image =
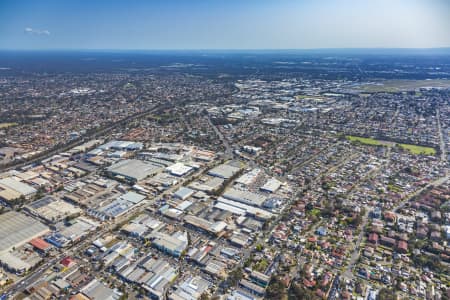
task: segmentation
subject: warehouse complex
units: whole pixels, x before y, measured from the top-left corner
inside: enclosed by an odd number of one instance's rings
[[[119,178],[121,177],[131,182],[136,182],[155,174],[162,170],[162,166],[154,163],[138,160],[133,159],[131,160],[124,160],[117,163],[108,168],[107,170],[111,175]]]
[[[280,203],[285,204],[284,184],[267,175],[260,169],[247,168],[243,162],[236,160],[214,161],[215,153],[177,143],[144,145],[128,141],[113,141],[102,145],[92,141],[84,151],[77,149],[48,158],[40,165],[0,176],[0,194],[10,199],[21,198],[18,202],[3,203],[6,207],[0,217],[0,266],[10,280],[29,280],[20,277],[39,273],[46,268],[52,275],[41,281],[37,280],[24,291],[28,299],[46,299],[65,296],[70,291],[72,299],[91,300],[100,299],[111,300],[124,299],[132,289],[151,299],[194,300],[210,294],[216,286],[242,259],[267,221],[278,215]],[[240,287],[255,290],[261,295],[265,288],[256,285],[255,279],[240,282]],[[110,274],[126,288],[119,289],[104,280]],[[21,207],[21,212],[16,212],[15,207]]]
[[[34,195],[37,191],[36,189],[29,185],[23,182],[12,177],[8,177],[6,178],[0,179],[0,200],[8,201],[12,201],[22,197],[28,198]]]
[[[17,248],[35,238],[44,235],[50,231],[48,227],[36,220],[21,213],[13,211],[8,212],[0,215],[0,254],[8,251],[14,248]]]

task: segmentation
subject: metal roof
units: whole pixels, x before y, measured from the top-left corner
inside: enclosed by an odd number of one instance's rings
[[[26,196],[34,193],[38,191],[29,185],[14,179],[10,177],[6,177],[8,178],[0,179],[0,186],[4,186],[21,194]]]
[[[17,247],[24,244],[34,238],[44,234],[48,232],[49,228],[43,224],[36,220],[23,214],[13,211],[11,211],[0,215],[0,253],[8,250],[14,247]]]

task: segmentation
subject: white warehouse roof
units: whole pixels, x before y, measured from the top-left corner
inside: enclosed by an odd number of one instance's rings
[[[34,238],[44,235],[50,231],[48,227],[36,220],[21,213],[12,211],[0,215],[0,253],[7,251],[14,247],[19,247]]]

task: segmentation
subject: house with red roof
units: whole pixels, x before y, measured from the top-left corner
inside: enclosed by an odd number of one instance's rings
[[[400,253],[407,253],[408,251],[408,243],[406,241],[400,240],[399,240],[397,244],[397,251]]]

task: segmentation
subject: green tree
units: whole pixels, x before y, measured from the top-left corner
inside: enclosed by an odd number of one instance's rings
[[[243,273],[242,268],[239,267],[230,272],[230,273],[227,279],[229,285],[232,286],[236,286],[238,282],[242,279],[243,275]]]
[[[280,278],[276,276],[274,277],[273,277],[266,291],[266,298],[269,299],[278,300],[285,299],[287,294],[287,291],[283,283],[280,279]]]
[[[288,299],[293,300],[310,300],[317,299],[317,297],[313,292],[297,283],[293,283],[289,291]]]
[[[392,289],[386,288],[382,288],[379,292],[377,296],[377,300],[394,300],[396,299],[396,295],[394,290]]]

